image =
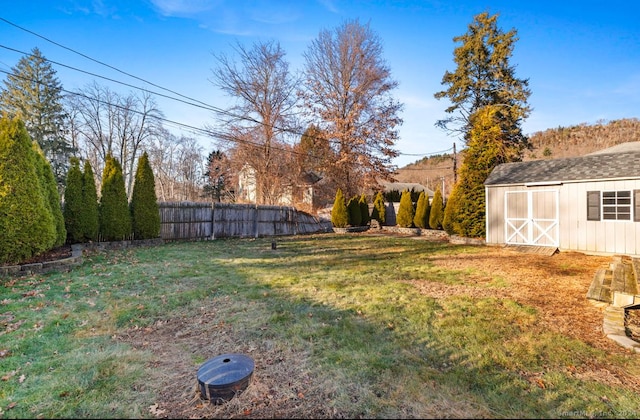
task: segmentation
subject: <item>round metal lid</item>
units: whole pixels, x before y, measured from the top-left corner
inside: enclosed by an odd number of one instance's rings
[[[231,353],[229,354],[223,354],[213,358],[204,363],[198,370],[197,375],[202,395],[206,398],[213,400],[221,398],[227,400],[231,398],[236,392],[244,390],[248,385],[249,381],[254,369],[254,361],[249,357],[242,354]]]

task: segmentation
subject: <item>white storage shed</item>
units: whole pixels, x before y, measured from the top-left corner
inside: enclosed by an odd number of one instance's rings
[[[636,256],[640,255],[640,143],[627,143],[580,157],[510,163],[499,165],[493,170],[485,182],[486,202],[486,244],[523,245],[555,247],[562,251],[577,251],[596,254],[618,254]]]

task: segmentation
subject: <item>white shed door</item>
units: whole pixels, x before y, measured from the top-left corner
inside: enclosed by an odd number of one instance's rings
[[[530,190],[526,191],[513,191],[505,193],[505,236],[507,244],[546,246],[558,246],[559,241],[558,210],[558,190]]]

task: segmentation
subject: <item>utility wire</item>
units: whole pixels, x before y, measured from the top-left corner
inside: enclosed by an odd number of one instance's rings
[[[160,121],[206,134],[211,137],[218,138],[224,140],[232,141],[245,144],[256,147],[261,147],[264,145],[246,140],[233,137],[225,133],[196,127],[168,119],[157,115],[149,114],[124,106],[106,101],[77,92],[70,91],[63,88],[60,88],[62,92],[72,95],[77,96],[106,105],[156,119]],[[29,82],[40,83],[39,81],[32,79],[23,77],[7,71],[0,69],[0,73],[4,73],[21,79]],[[272,146],[273,149],[279,149],[285,151],[296,153],[295,151],[276,147],[278,146]]]
[[[211,105],[199,100],[189,97],[167,88],[161,86],[147,80],[124,71],[59,43],[37,33],[20,26],[0,16],[0,20],[21,30],[31,34],[57,46],[81,56],[89,60],[128,76],[193,102],[189,102],[164,94],[156,92],[103,76],[61,63],[41,57],[46,61],[76,71],[116,83],[169,99],[181,102],[186,104],[215,112],[230,117],[247,121],[261,125],[268,125],[263,122],[254,119],[247,116],[239,116],[217,107]],[[298,131],[273,125],[270,128],[300,136],[304,134]],[[410,154],[398,152],[398,155],[407,156],[420,156],[424,157],[443,152],[436,152],[421,154]],[[26,55],[31,54],[0,44],[0,47]],[[206,132],[208,131],[173,121],[173,124],[181,125]],[[65,90],[65,92],[74,93]]]
[[[89,60],[114,70],[120,73],[153,86],[190,100],[200,103],[206,106],[210,106],[205,103],[195,99],[191,98],[169,89],[163,87],[112,66],[73,49],[65,46],[48,38],[20,26],[1,17],[0,20],[8,24],[42,39],[55,45],[79,55]]]

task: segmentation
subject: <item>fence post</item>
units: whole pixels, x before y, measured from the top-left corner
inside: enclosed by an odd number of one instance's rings
[[[258,217],[258,205],[256,202],[255,207],[254,221],[255,233],[255,238],[258,238],[259,236],[259,231],[258,233],[259,228],[258,223],[259,218]]]
[[[212,240],[215,239],[215,201],[212,201],[211,206],[211,238]]]

